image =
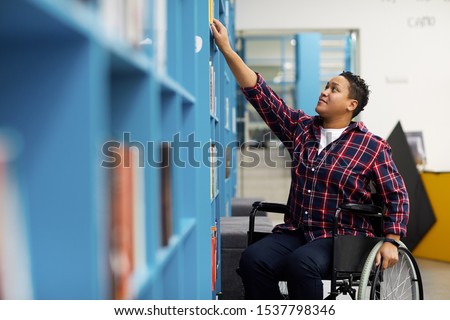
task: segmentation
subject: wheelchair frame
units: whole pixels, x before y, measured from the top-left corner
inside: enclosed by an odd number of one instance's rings
[[[375,266],[376,254],[383,243],[384,237],[357,237],[337,234],[338,216],[343,212],[367,216],[371,219],[377,219],[381,224],[383,216],[381,208],[375,205],[361,204],[344,204],[338,208],[334,217],[333,240],[333,249],[331,278],[322,280],[330,280],[331,288],[326,300],[335,300],[341,294],[348,295],[354,300],[368,299],[372,300],[389,299],[402,299],[423,300],[423,286],[419,268],[412,254],[404,244],[400,241],[399,254],[399,260],[396,265],[381,272],[381,266]],[[288,209],[286,205],[277,203],[258,201],[253,203],[249,218],[248,246],[269,234],[255,231],[255,220],[258,212],[269,212],[285,214]],[[351,255],[347,255],[349,244],[353,250]],[[362,258],[357,258],[355,252]]]

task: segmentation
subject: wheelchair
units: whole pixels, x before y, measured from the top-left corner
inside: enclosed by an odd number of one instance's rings
[[[324,300],[335,300],[341,295],[348,295],[354,300],[423,300],[423,286],[419,268],[416,261],[410,251],[401,241],[398,250],[399,260],[394,266],[383,271],[381,269],[381,265],[375,266],[376,255],[382,244],[384,239],[381,232],[381,227],[383,216],[382,207],[372,204],[356,204],[348,203],[338,208],[334,217],[332,265],[331,277],[323,280],[330,280],[330,291]],[[371,221],[375,232],[375,237],[360,237],[345,235],[337,235],[337,223],[339,215],[345,213],[364,215]],[[283,204],[258,201],[253,203],[249,218],[248,246],[259,240],[270,233],[259,232],[255,230],[255,220],[258,212],[287,213],[288,207]],[[280,291],[285,299],[289,299],[286,282],[280,280]]]

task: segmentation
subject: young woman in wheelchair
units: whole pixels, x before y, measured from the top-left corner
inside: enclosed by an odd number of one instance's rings
[[[270,128],[284,144],[290,153],[293,163],[291,171],[291,185],[283,224],[276,226],[270,235],[251,245],[242,254],[239,271],[244,284],[246,299],[279,299],[280,295],[278,280],[287,280],[290,299],[323,299],[324,294],[322,280],[330,276],[332,259],[332,247],[333,223],[336,210],[344,203],[371,203],[371,184],[374,185],[386,208],[382,229],[386,240],[377,252],[376,262],[383,270],[394,266],[398,259],[398,247],[396,242],[406,235],[409,212],[409,201],[404,182],[393,161],[390,147],[387,142],[369,131],[362,122],[355,122],[351,120],[362,111],[368,102],[369,90],[364,80],[350,72],[343,72],[330,80],[318,98],[316,108],[317,116],[310,116],[299,110],[289,107],[267,84],[263,77],[249,68],[230,46],[227,30],[217,19],[211,26],[215,41],[227,62],[246,98],[258,112]],[[337,222],[337,234],[373,237],[373,229],[366,217],[342,213]]]

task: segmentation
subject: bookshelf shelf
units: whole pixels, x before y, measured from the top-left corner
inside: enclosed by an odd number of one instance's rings
[[[188,103],[195,104],[195,97],[185,88],[177,82],[168,76],[167,75],[163,75],[158,77],[160,81],[163,92],[175,92],[182,97],[183,101],[184,102]]]
[[[113,45],[109,47],[111,65],[112,69],[121,72],[138,72],[147,74],[150,67],[150,61],[148,57],[142,52],[138,52],[119,45]]]
[[[175,2],[139,0],[121,2],[127,6],[116,8],[107,0],[24,0],[0,2],[0,128],[0,153],[5,139],[18,147],[15,157],[0,157],[0,167],[13,176],[22,209],[11,213],[23,218],[25,244],[20,250],[31,262],[23,273],[7,275],[18,279],[25,276],[31,278],[31,286],[13,298],[56,299],[215,299],[220,290],[220,215],[226,214],[235,184],[235,171],[226,177],[224,164],[214,169],[216,188],[211,199],[211,171],[207,158],[211,142],[225,146],[236,137],[228,126],[235,103],[235,84],[212,40],[208,17],[208,0],[186,0]],[[214,6],[214,16],[229,22],[228,29],[233,30],[233,8],[229,0],[223,0]],[[210,60],[215,72],[214,90],[216,105],[215,115],[210,113]],[[11,297],[9,288],[0,287],[1,298]],[[195,51],[195,37],[202,38],[203,46]],[[196,147],[176,149],[180,141]],[[142,13],[137,19],[127,18],[131,11]],[[139,45],[136,39],[147,40],[147,45]]]
[[[157,255],[158,267],[164,269],[172,258],[172,257],[176,252],[178,250],[184,245],[185,241],[195,230],[196,223],[195,219],[191,218],[184,218],[181,222],[182,226],[180,234],[175,235],[171,238],[168,246],[159,250]]]

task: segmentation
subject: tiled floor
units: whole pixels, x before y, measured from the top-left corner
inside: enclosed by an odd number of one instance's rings
[[[422,277],[424,289],[424,295],[425,299],[432,300],[450,300],[450,262],[445,262],[426,259],[416,258],[417,260]]]
[[[238,188],[236,197],[245,197],[260,198],[266,201],[285,203],[289,192],[290,170],[285,167],[286,159],[272,153],[269,155],[266,151],[259,149],[250,150],[259,157],[259,163],[251,169],[241,165],[238,170]],[[423,280],[424,292],[425,299],[434,300],[450,300],[450,262],[435,261],[416,257]],[[281,221],[281,215],[275,214],[270,216],[275,224]],[[253,159],[257,159],[254,155]]]

